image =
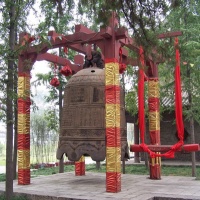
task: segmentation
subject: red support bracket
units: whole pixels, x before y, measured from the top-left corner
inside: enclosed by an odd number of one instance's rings
[[[177,151],[186,152],[192,152],[199,151],[200,149],[200,148],[199,144],[186,144],[188,145],[184,145],[180,147]],[[170,150],[172,146],[173,145],[147,145],[150,150],[154,152],[166,152]],[[133,152],[144,152],[143,148],[139,145],[130,145],[130,151]]]

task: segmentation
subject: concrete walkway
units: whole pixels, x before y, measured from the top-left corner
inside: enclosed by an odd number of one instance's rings
[[[14,183],[14,192],[22,194],[27,194],[30,200],[59,200],[71,199],[105,200],[110,200],[114,199],[121,200],[162,200],[173,200],[171,199],[181,200],[185,199],[190,200],[200,199],[200,181],[196,180],[192,177],[162,176],[162,180],[150,180],[147,176],[139,175],[122,174],[122,191],[118,193],[107,193],[105,184],[106,180],[105,173],[96,173],[86,172],[86,176],[74,176],[74,172],[69,172],[65,173],[46,176],[42,176],[35,178],[31,178],[31,184],[26,186],[18,185],[16,180]],[[0,192],[5,190],[5,183],[0,181]]]

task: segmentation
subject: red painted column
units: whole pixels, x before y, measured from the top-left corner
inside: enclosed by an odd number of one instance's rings
[[[134,144],[138,144],[139,146],[139,125],[136,123],[134,123]],[[134,162],[136,163],[140,163],[140,153],[138,152],[134,152]]]
[[[149,127],[150,141],[151,145],[160,145],[160,117],[159,106],[160,102],[159,97],[159,83],[158,78],[149,78],[148,85],[148,99],[149,119]],[[150,179],[161,179],[161,159],[160,157],[156,157],[154,158],[150,158],[149,167],[150,165]],[[159,152],[155,152],[158,153],[159,155]]]
[[[28,34],[24,32],[25,33],[20,33],[19,38],[19,43],[21,46],[22,51],[19,53],[18,62],[18,184],[23,185],[31,184],[30,183],[30,107],[31,103],[30,98],[30,72],[34,63],[35,62],[37,57],[37,53],[32,53],[28,54],[28,53],[24,51],[30,44],[33,38]]]
[[[83,156],[78,160],[80,161],[75,162],[75,175],[77,176],[81,176],[85,175],[85,157]]]
[[[106,106],[105,104],[106,120],[106,191],[115,193],[121,191],[121,146],[120,123],[120,97],[119,74],[119,63],[115,60],[117,59],[107,59],[105,63],[105,98]]]
[[[30,74],[28,73],[19,73],[18,76],[18,184],[23,185],[31,184],[30,183],[30,106],[31,104],[29,96],[30,96]]]

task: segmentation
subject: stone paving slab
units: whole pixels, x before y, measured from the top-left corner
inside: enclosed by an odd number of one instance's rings
[[[163,176],[161,180],[151,180],[146,176],[142,175],[138,175],[122,174],[122,191],[118,193],[107,193],[105,184],[106,180],[105,173],[98,173],[86,172],[86,176],[75,176],[73,172],[69,172],[65,173],[46,176],[42,176],[31,179],[31,184],[25,186],[17,184],[17,181],[14,181],[14,192],[21,194],[27,194],[30,200],[65,200],[70,199],[83,200],[110,200],[114,199],[119,200],[126,200],[130,199],[139,200],[167,200],[176,199],[181,200],[185,199],[190,200],[200,200],[200,180],[195,180],[195,178],[191,177],[167,176]],[[0,182],[0,192],[5,190],[5,182]]]

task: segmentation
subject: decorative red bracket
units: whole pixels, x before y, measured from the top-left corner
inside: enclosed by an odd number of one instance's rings
[[[147,145],[150,150],[154,152],[166,152],[170,150],[171,150],[172,145]],[[199,144],[187,144],[182,146],[176,151],[186,152],[190,152],[199,151],[200,149]],[[130,151],[133,152],[144,152],[144,149],[139,145],[130,145]]]
[[[64,66],[67,65],[70,67],[73,72],[74,73],[75,73],[81,70],[84,63],[84,57],[81,55],[76,55],[74,58],[74,62],[75,62],[74,64],[69,61],[68,59],[60,57],[59,56],[48,53],[43,53],[45,54],[39,54],[37,57],[37,61],[45,60],[57,64]]]

